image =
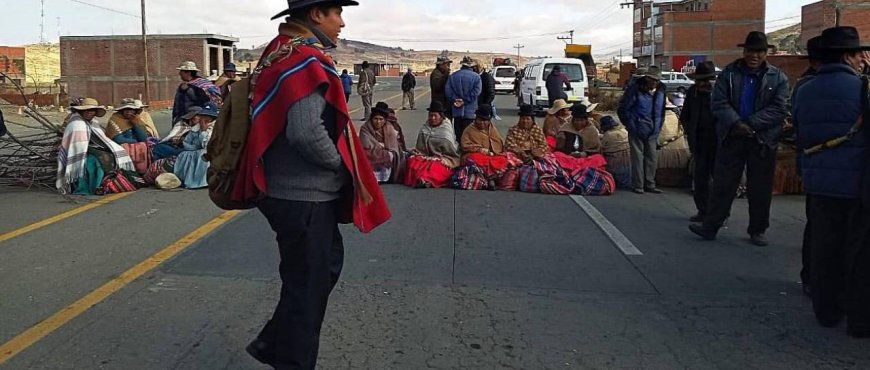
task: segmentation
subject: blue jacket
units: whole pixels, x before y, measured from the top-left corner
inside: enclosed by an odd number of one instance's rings
[[[345,94],[351,94],[352,90],[353,83],[353,79],[349,74],[345,73],[344,73],[340,76],[341,78],[342,84],[344,91]]]
[[[623,124],[630,135],[637,138],[647,140],[658,138],[663,125],[666,105],[665,87],[661,82],[652,95],[649,91],[644,91],[639,79],[632,79],[632,81],[626,90],[619,104],[618,115]]]
[[[482,90],[482,82],[480,76],[470,68],[464,67],[449,76],[445,90],[447,96],[455,118],[475,119],[475,114],[478,108],[478,98]],[[457,107],[452,103],[456,99],[462,99],[464,103],[463,107]]]
[[[794,104],[792,108],[793,122],[797,131],[797,143],[799,151],[844,135],[855,125],[864,107],[862,99],[862,79],[851,67],[840,63],[824,65],[815,77],[808,78],[795,92]],[[801,156],[802,177],[806,193],[816,195],[843,198],[860,198],[862,178],[867,164],[870,151],[870,134],[865,126],[849,141],[835,148],[824,150],[814,154]]]
[[[758,89],[755,95],[753,111],[746,123],[755,131],[758,138],[766,145],[772,148],[776,147],[783,128],[783,124],[788,114],[787,105],[789,93],[788,78],[780,69],[765,62],[761,72],[761,80],[758,84]],[[726,66],[719,76],[715,85],[712,97],[712,109],[716,120],[717,136],[720,144],[728,135],[734,126],[741,121],[740,108],[740,102],[743,95],[744,82],[747,71],[741,59]]]

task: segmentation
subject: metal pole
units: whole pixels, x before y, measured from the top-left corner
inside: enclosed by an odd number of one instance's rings
[[[150,104],[151,100],[150,95],[149,70],[148,45],[147,44],[146,17],[145,4],[145,0],[141,0],[141,16],[142,38],[143,53],[144,73],[144,96],[145,104]]]
[[[839,0],[834,2],[835,12],[835,25],[836,27],[840,27],[841,23],[842,11],[842,7]]]

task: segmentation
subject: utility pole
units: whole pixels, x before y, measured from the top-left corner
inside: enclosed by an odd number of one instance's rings
[[[142,38],[143,55],[144,71],[144,96],[145,104],[150,104],[150,94],[149,71],[148,44],[147,46],[146,14],[145,0],[141,0],[141,16]]]
[[[573,44],[573,36],[575,31],[573,30],[571,30],[567,33],[569,33],[569,36],[560,36],[556,38],[559,40],[563,40],[561,41],[570,40],[569,44]]]
[[[520,50],[526,46],[518,44],[517,45],[513,47],[517,49],[517,65],[521,65],[521,57]]]
[[[45,0],[41,0],[41,15],[40,36],[40,42],[41,44],[45,44],[46,42],[45,27],[45,17],[44,6]]]

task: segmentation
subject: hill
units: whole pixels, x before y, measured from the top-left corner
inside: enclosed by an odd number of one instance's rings
[[[43,87],[53,85],[55,80],[60,77],[60,51],[59,44],[35,44],[25,46],[25,71],[27,75],[27,85],[31,87]]]
[[[768,36],[769,42],[777,47],[777,50],[791,54],[798,54],[803,53],[805,48],[801,41],[801,24],[796,24],[767,34]]]

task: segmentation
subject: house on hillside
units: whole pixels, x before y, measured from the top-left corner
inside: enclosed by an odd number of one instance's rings
[[[14,83],[24,87],[26,86],[26,73],[25,62],[26,52],[24,47],[16,47],[0,46],[0,71],[9,76],[7,77],[0,76],[0,90],[4,90],[11,87],[6,85]]]

